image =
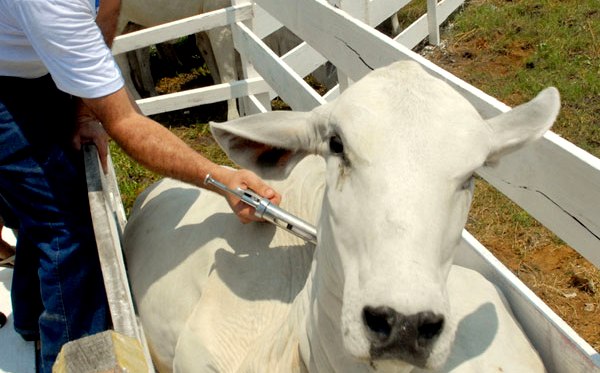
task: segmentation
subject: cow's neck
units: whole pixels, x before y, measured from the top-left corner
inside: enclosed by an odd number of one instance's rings
[[[273,325],[272,329],[266,332],[249,353],[252,368],[240,369],[246,371],[281,371],[300,372],[306,370],[329,372],[356,372],[369,371],[369,365],[357,366],[357,361],[349,357],[343,349],[340,319],[342,304],[343,285],[341,263],[335,249],[331,245],[332,238],[322,237],[322,241],[314,252],[311,268],[304,287],[295,299],[283,324]],[[291,211],[301,211],[309,205],[300,198],[287,198],[286,202],[295,201],[303,202],[295,206],[283,206]],[[321,212],[320,203],[305,211],[308,215],[316,209]],[[318,188],[317,196],[322,196],[322,189]],[[319,229],[324,229],[322,220]],[[291,196],[290,192],[286,191],[286,196]]]
[[[335,243],[330,224],[331,220],[326,211],[329,211],[326,201],[319,224],[321,230],[319,238],[319,245],[316,250],[307,284],[293,306],[290,320],[298,326],[299,347],[301,359],[310,371],[339,372],[369,372],[371,368],[368,362],[362,364],[352,357],[345,351],[342,338],[341,319],[344,289],[344,270]]]
[[[252,369],[241,369],[246,371],[278,371],[301,372],[307,371],[342,372],[357,372],[356,361],[345,360],[341,337],[340,321],[342,287],[327,274],[329,265],[323,263],[327,260],[322,258],[317,247],[310,272],[305,286],[296,298],[285,321],[267,332],[250,353]]]
[[[314,366],[319,367],[318,371],[336,372],[341,371],[349,371],[343,367],[345,353],[342,346],[341,317],[343,284],[335,274],[335,265],[324,251],[317,248],[310,277],[303,295],[302,304],[298,306],[298,312],[304,312],[304,320],[298,331],[300,342],[300,350],[301,356],[306,365],[312,371],[316,371]]]
[[[310,221],[321,215],[318,229],[321,233],[319,245],[315,251],[305,286],[297,296],[292,305],[285,321],[281,324],[275,323],[271,329],[265,333],[250,352],[243,371],[280,371],[301,372],[306,370],[328,372],[368,372],[372,370],[369,363],[361,364],[347,354],[343,347],[341,325],[341,318],[343,287],[343,267],[333,243],[334,239],[326,233],[331,231],[325,210],[329,210],[327,206],[322,206],[324,189],[323,160],[317,157],[309,156],[299,165],[288,179],[285,185],[276,185],[277,189],[285,196],[282,207]]]

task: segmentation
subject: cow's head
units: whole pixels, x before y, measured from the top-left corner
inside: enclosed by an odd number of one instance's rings
[[[308,153],[320,154],[326,161],[326,187],[318,230],[318,264],[328,271],[326,281],[335,282],[342,300],[338,315],[345,352],[360,360],[385,360],[425,367],[439,367],[448,355],[456,325],[449,308],[446,286],[447,275],[466,220],[473,193],[473,174],[479,167],[542,136],[552,125],[559,111],[558,91],[553,88],[545,90],[530,102],[491,119],[484,120],[466,99],[442,81],[431,76],[415,63],[400,62],[374,71],[352,86],[337,99],[308,113],[278,112],[248,117],[224,124],[213,124],[213,133],[230,157],[243,166],[269,176],[283,175]]]

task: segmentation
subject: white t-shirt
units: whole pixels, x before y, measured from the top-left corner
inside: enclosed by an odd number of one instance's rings
[[[95,22],[96,11],[94,0],[0,0],[0,76],[35,78],[50,73],[58,88],[72,95],[85,98],[97,98],[113,93],[122,87],[124,83],[119,69],[103,39],[102,35]]]

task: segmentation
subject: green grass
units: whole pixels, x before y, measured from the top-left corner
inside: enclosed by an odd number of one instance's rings
[[[133,161],[112,141],[110,147],[111,158],[116,172],[116,176],[123,204],[123,205],[128,216],[137,195],[154,182],[160,179],[160,176],[146,169],[137,163]]]
[[[471,64],[461,64],[461,71],[456,74],[489,94],[510,105],[514,105],[530,99],[546,86],[555,86],[560,90],[562,101],[562,111],[553,131],[596,156],[600,156],[600,0],[478,0],[474,0],[450,21],[452,26],[442,34],[448,42],[449,49],[463,50],[468,47],[470,52],[454,57],[459,61],[471,58]]]

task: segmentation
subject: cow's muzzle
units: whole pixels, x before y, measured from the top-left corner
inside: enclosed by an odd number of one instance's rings
[[[374,307],[366,306],[363,310],[363,320],[368,338],[370,342],[370,354],[372,360],[395,360],[399,359],[416,366],[424,368],[435,342],[443,330],[444,324],[444,317],[429,311],[421,312],[411,315],[404,315],[387,306]]]

